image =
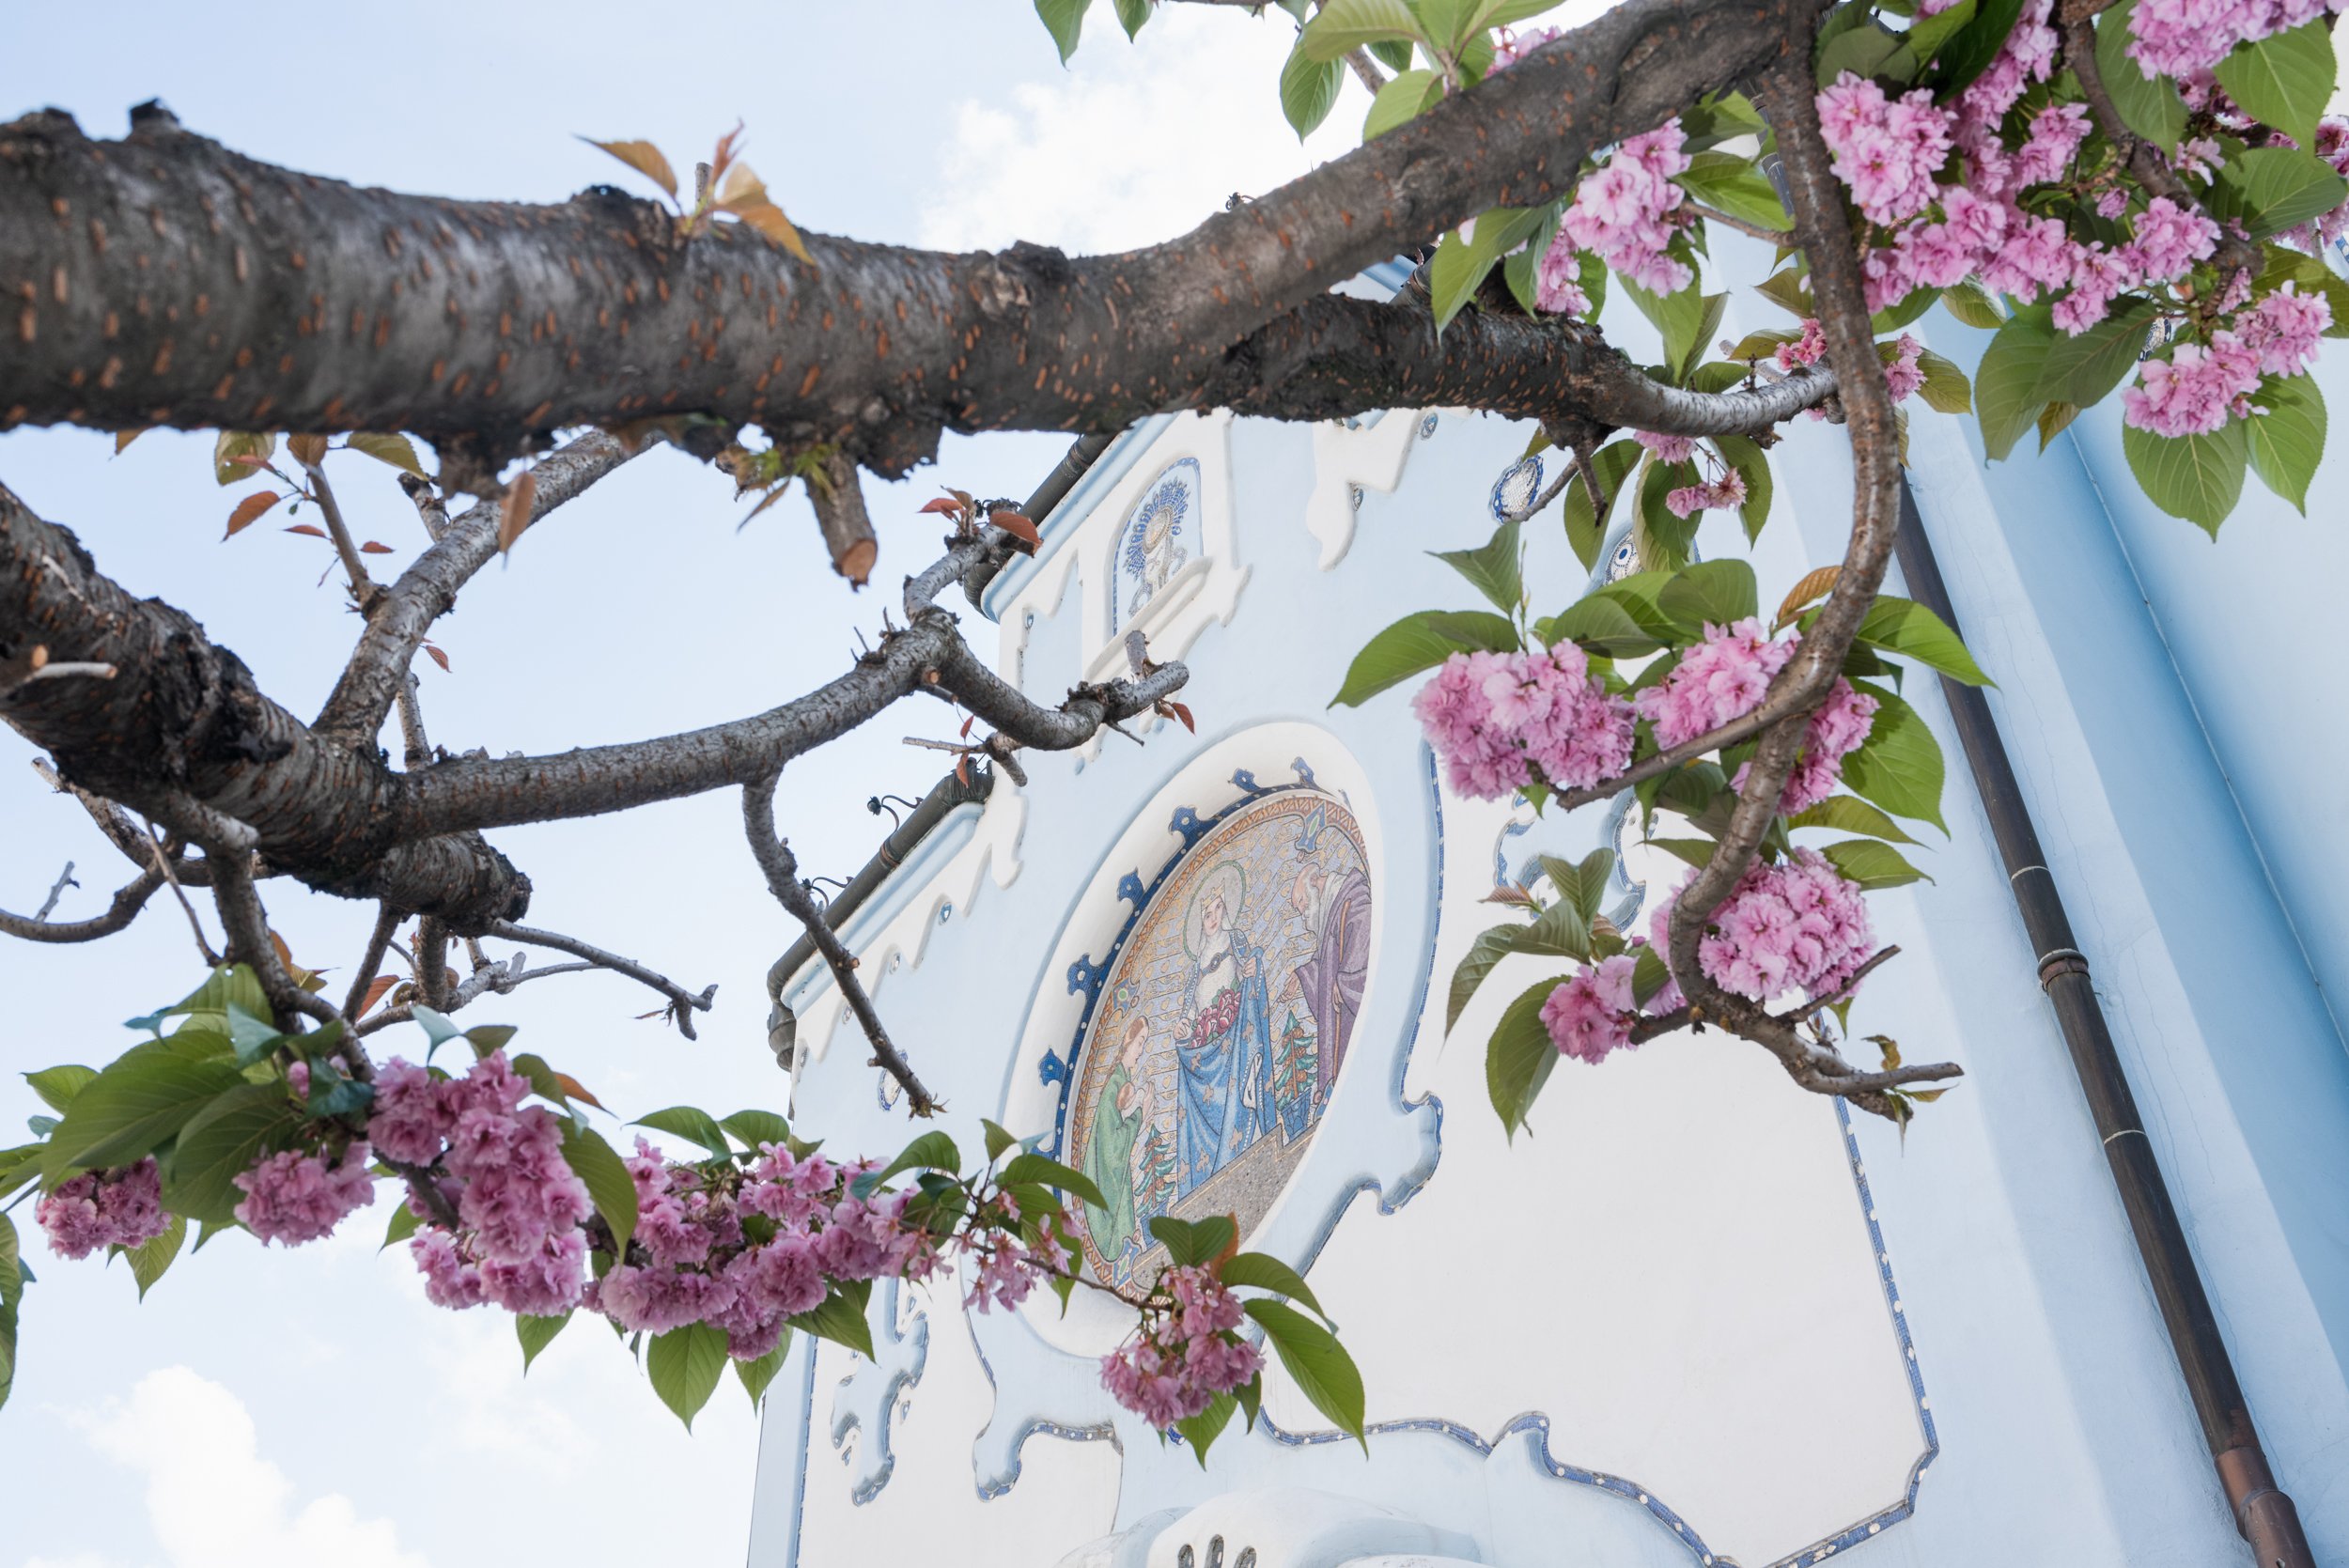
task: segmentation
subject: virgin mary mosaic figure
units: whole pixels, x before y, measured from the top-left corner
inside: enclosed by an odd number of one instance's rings
[[[1202,880],[1185,915],[1184,939],[1191,965],[1175,1022],[1183,1114],[1179,1118],[1177,1195],[1186,1197],[1212,1177],[1278,1119],[1272,1101],[1270,1013],[1264,951],[1249,941],[1240,923],[1246,893],[1246,875],[1238,863],[1227,861],[1212,868]]]

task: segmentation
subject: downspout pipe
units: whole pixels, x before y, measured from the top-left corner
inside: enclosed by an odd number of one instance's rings
[[[2006,869],[2011,890],[2035,955],[2039,982],[2053,1006],[2175,1355],[2238,1530],[2251,1545],[2260,1568],[2317,1568],[2294,1502],[2275,1483],[2210,1302],[2092,984],[2088,960],[2080,952],[1995,720],[1982,690],[1943,677],[1940,683]],[[1956,617],[1905,474],[1895,553],[1912,597],[1956,629]]]

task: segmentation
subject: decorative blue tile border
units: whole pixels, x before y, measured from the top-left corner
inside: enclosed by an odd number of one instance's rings
[[[1776,1560],[1766,1568],[1806,1568],[1881,1532],[1885,1528],[1913,1515],[1923,1474],[1939,1453],[1938,1438],[1920,1367],[1846,1104],[1840,1096],[1834,1101],[1838,1123],[1913,1398],[1925,1449],[1911,1467],[1903,1499],[1843,1529]],[[1642,1507],[1673,1534],[1703,1568],[1739,1568],[1735,1559],[1717,1555],[1673,1509],[1631,1480],[1559,1462],[1548,1451],[1548,1417],[1532,1412],[1511,1421],[1489,1443],[1466,1424],[1442,1418],[1414,1418],[1370,1424],[1366,1433],[1432,1432],[1459,1442],[1481,1454],[1491,1455],[1504,1440],[1521,1434],[1531,1437],[1534,1458],[1555,1478],[1612,1492]],[[1349,1440],[1346,1433],[1285,1433],[1268,1413],[1259,1422],[1277,1442],[1296,1448]]]

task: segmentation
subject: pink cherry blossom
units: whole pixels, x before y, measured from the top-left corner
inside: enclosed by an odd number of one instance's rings
[[[67,1180],[39,1201],[35,1210],[36,1221],[45,1233],[51,1250],[64,1258],[78,1260],[107,1247],[135,1248],[164,1233],[173,1218],[162,1207],[158,1161],[149,1156],[131,1165],[89,1172]]]
[[[234,1209],[235,1218],[265,1244],[274,1241],[290,1246],[323,1238],[350,1213],[374,1202],[374,1179],[367,1168],[369,1150],[365,1142],[353,1142],[338,1160],[330,1162],[324,1155],[288,1150],[268,1156],[231,1180],[247,1195]]]
[[[1658,746],[1672,749],[1743,716],[1759,704],[1770,682],[1795,652],[1796,638],[1772,643],[1755,619],[1744,619],[1728,628],[1705,626],[1704,641],[1686,650],[1665,679],[1640,691],[1635,699],[1639,713],[1654,724]]]
[[[1587,966],[1554,988],[1540,1009],[1541,1021],[1561,1053],[1595,1065],[1617,1049],[1629,1048],[1629,1027],[1636,1009],[1633,995],[1634,958],[1621,954]]]

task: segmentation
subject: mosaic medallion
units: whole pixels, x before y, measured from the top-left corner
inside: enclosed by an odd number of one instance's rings
[[[1308,1147],[1345,1057],[1367,978],[1373,901],[1361,827],[1342,803],[1315,790],[1283,793],[1234,814],[1201,839],[1159,887],[1114,961],[1081,1054],[1070,1109],[1068,1157],[1110,1200],[1106,1209],[1084,1204],[1081,1241],[1088,1264],[1104,1282],[1139,1294],[1167,1260],[1147,1229],[1152,1217],[1236,1216],[1244,1238],[1269,1209]]]

